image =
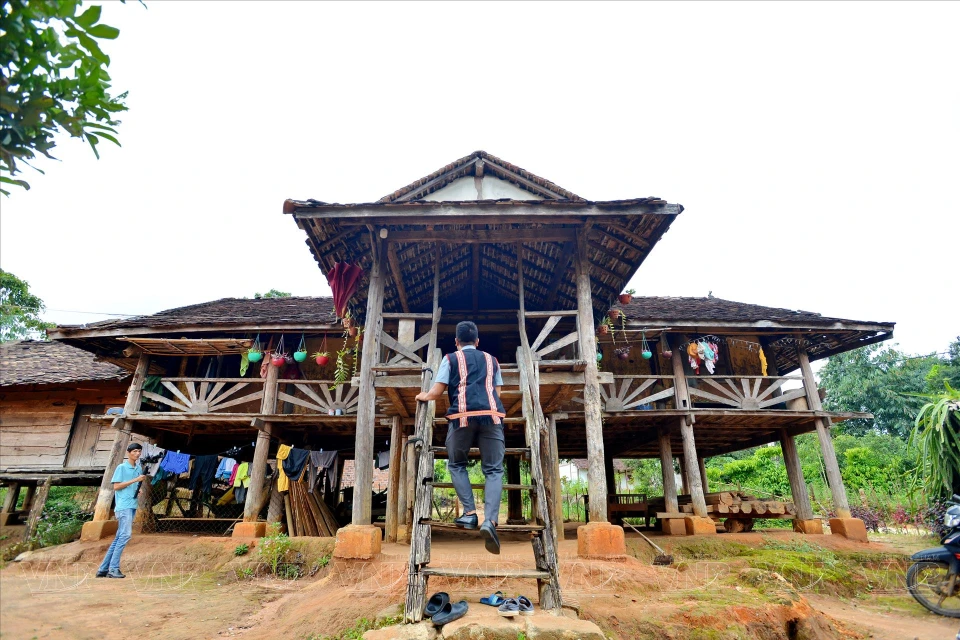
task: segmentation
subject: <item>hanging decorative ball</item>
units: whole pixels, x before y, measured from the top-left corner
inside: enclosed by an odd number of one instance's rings
[[[667,358],[672,358],[673,353],[672,350],[667,350],[661,352],[662,357]]]
[[[254,363],[260,362],[263,357],[263,353],[260,351],[249,350],[247,355],[248,361]]]
[[[602,352],[597,351],[597,360],[598,362],[602,360],[603,356]]]
[[[652,352],[648,350],[641,351],[641,355],[643,359],[648,360],[652,357]]]
[[[296,351],[293,355],[293,359],[298,363],[304,362],[307,358],[307,351]]]

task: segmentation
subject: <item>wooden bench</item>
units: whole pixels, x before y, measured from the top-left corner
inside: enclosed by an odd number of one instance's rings
[[[645,526],[649,528],[650,524],[651,513],[646,494],[610,494],[608,497],[608,516],[611,522],[615,524],[622,525],[624,517],[642,517],[645,521]]]

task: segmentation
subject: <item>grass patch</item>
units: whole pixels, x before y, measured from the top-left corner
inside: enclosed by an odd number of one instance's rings
[[[307,640],[360,640],[365,632],[389,626],[400,624],[404,619],[403,605],[400,605],[400,612],[394,616],[377,619],[362,618],[356,622],[354,626],[342,631],[338,634],[334,635],[313,634],[308,636]]]

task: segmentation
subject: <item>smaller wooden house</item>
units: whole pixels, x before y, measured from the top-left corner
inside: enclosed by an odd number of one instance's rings
[[[88,416],[104,414],[109,407],[123,407],[130,375],[117,365],[97,361],[93,354],[59,342],[35,341],[20,341],[0,345],[0,485],[8,488],[3,504],[0,526],[16,522],[36,504],[38,516],[50,485],[96,486],[100,483],[117,432],[110,425],[91,421]],[[21,488],[27,492],[21,509],[15,510]]]

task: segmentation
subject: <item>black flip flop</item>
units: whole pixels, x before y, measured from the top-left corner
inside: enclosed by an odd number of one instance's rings
[[[432,620],[435,625],[440,626],[463,617],[468,612],[468,604],[464,599],[456,603],[447,602],[441,611],[432,616]]]
[[[449,604],[449,595],[445,592],[438,592],[431,596],[425,607],[424,612],[424,617],[432,617],[441,611],[445,606]]]

